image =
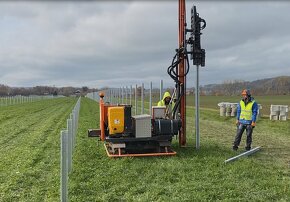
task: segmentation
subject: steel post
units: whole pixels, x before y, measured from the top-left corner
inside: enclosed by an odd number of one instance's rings
[[[150,87],[149,100],[149,112],[151,116],[152,114],[152,82],[150,82]]]
[[[135,90],[135,115],[137,115],[137,108],[138,110],[137,103],[137,85],[136,83]]]
[[[67,119],[67,123],[68,139],[68,172],[71,172],[72,166],[72,156],[73,150],[72,152],[73,148],[72,150],[73,143],[73,139],[72,126],[72,119]]]
[[[128,104],[128,87],[126,85],[125,92],[125,96],[126,102],[124,103]]]
[[[144,83],[142,83],[141,92],[141,114],[144,114]]]
[[[61,165],[60,174],[61,175],[60,182],[60,192],[61,192],[60,196],[61,202],[67,202],[68,200],[68,161],[68,139],[68,132],[67,130],[63,130],[62,132],[61,130],[61,157],[60,161]]]
[[[160,99],[158,100],[162,100],[163,96],[163,80],[160,80]]]
[[[130,105],[132,105],[132,85],[130,85]]]
[[[197,65],[196,68],[196,79],[195,96],[195,111],[196,109],[195,118],[196,118],[195,126],[196,132],[195,130],[196,136],[196,149],[198,150],[200,147],[200,142],[199,125],[199,65]]]
[[[255,153],[260,150],[260,147],[257,147],[253,149],[246,152],[240,154],[229,159],[225,160],[224,164],[225,163],[226,163],[239,159],[239,158],[244,156],[248,156],[254,153]]]

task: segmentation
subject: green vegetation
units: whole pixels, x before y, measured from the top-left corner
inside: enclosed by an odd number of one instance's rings
[[[259,120],[253,136],[253,146],[262,146],[262,150],[254,155],[226,165],[223,161],[245,150],[242,145],[238,152],[231,151],[231,147],[235,132],[234,118],[220,117],[217,111],[204,109],[201,112],[201,149],[197,152],[194,147],[194,108],[189,108],[187,115],[187,125],[188,147],[179,149],[177,139],[173,143],[173,147],[179,153],[174,157],[156,157],[134,158],[111,159],[106,156],[102,143],[93,138],[88,138],[86,134],[88,128],[99,128],[98,104],[88,99],[83,99],[80,114],[79,132],[74,156],[73,171],[70,177],[69,197],[71,201],[214,201],[218,200],[233,201],[290,201],[290,173],[289,169],[290,143],[290,122],[273,122],[264,118]],[[244,136],[241,144],[245,142]]]
[[[61,129],[66,127],[66,120],[76,102],[75,98],[59,98],[57,99],[45,100],[32,103],[28,103],[5,107],[1,108],[0,119],[0,157],[1,161],[0,168],[0,201],[59,201],[59,183],[60,173],[59,169],[60,155],[60,140],[59,135]]]
[[[87,138],[87,128],[99,128],[99,104],[86,98],[82,98],[77,139],[73,160],[73,170],[69,177],[69,201],[212,201],[290,201],[290,146],[290,121],[285,122],[271,121],[267,118],[260,118],[253,134],[253,147],[258,146],[263,147],[261,151],[253,155],[225,165],[223,161],[244,151],[245,136],[243,137],[242,144],[238,152],[233,152],[231,148],[235,133],[234,118],[226,117],[220,117],[216,103],[223,101],[235,101],[241,99],[232,97],[227,100],[221,97],[205,97],[201,96],[201,147],[199,151],[195,151],[194,120],[194,108],[189,106],[187,114],[187,148],[179,148],[177,139],[173,141],[173,147],[177,154],[173,157],[152,157],[112,159],[107,157],[102,143],[95,138]],[[66,127],[66,120],[76,102],[75,98],[59,98],[55,99],[4,107],[0,109],[0,201],[59,201],[59,184],[60,130]],[[257,101],[261,100],[265,103],[289,104],[289,96],[276,96],[272,98],[266,97],[256,97]]]

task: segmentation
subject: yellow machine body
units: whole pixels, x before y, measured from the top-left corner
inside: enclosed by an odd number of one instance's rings
[[[108,110],[108,122],[109,134],[112,135],[122,133],[124,132],[124,118],[125,120],[124,113],[124,107],[109,107]]]

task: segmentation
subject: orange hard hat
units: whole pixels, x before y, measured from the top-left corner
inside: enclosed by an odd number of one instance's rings
[[[104,97],[104,92],[101,91],[99,94],[99,95],[101,98]]]
[[[250,90],[244,89],[242,92],[243,97],[244,95],[251,96]]]

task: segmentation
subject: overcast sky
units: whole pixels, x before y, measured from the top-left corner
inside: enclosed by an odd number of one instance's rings
[[[178,45],[178,1],[88,1],[84,2],[72,1],[55,2],[51,1],[38,2],[30,1],[25,2],[5,1],[0,3],[0,84],[29,87],[39,85],[61,86],[118,87],[152,82],[155,86],[159,85],[160,78],[164,80],[165,86],[174,86],[173,82],[167,74],[167,69]],[[200,84],[221,83],[226,80],[240,79],[249,81],[283,75],[290,75],[290,2],[284,1],[248,1],[244,2],[216,1],[192,1],[186,0],[188,14],[193,4],[197,5],[197,10],[201,17],[206,20],[207,26],[202,35],[202,48],[206,49],[206,66],[200,70]],[[188,79],[188,86],[194,86],[195,76],[195,68],[192,64]],[[187,21],[191,22],[188,15]]]

